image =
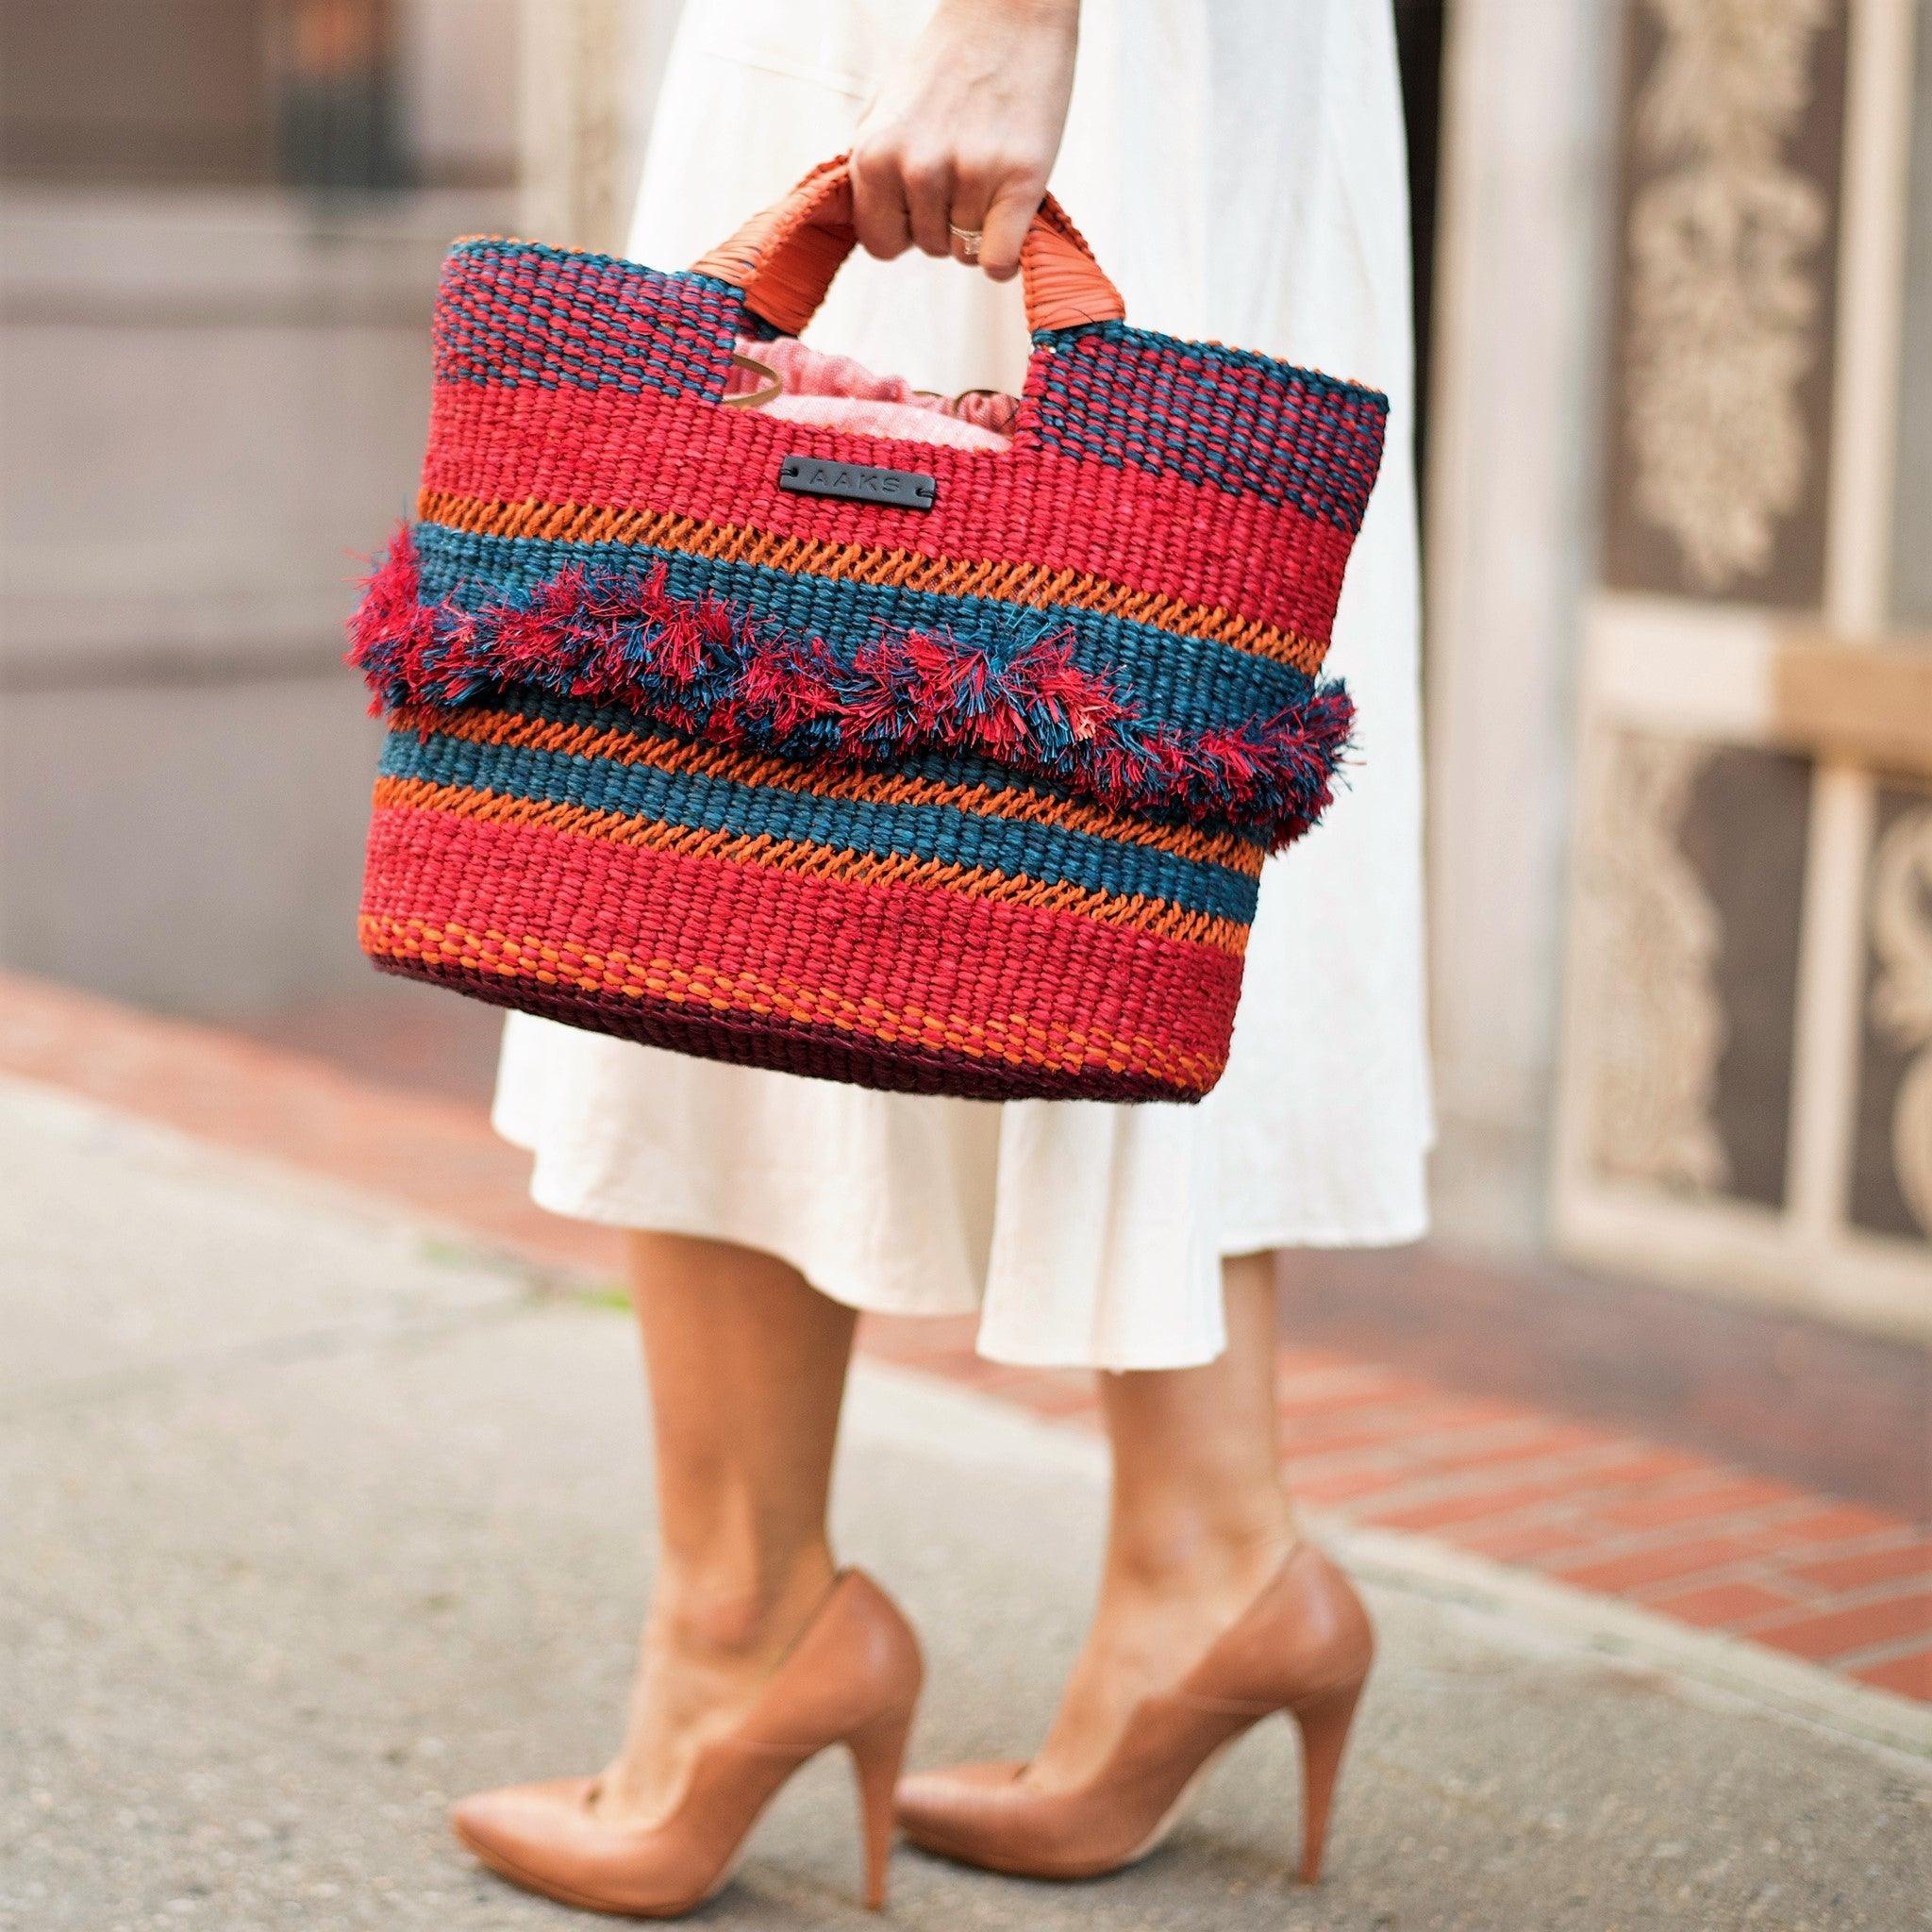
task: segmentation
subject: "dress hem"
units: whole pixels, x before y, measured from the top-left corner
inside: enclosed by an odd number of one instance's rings
[[[500,1138],[540,1161],[527,1191],[533,1203],[547,1212],[593,1224],[644,1232],[661,1232],[720,1241],[775,1257],[792,1267],[822,1295],[859,1313],[905,1319],[952,1319],[984,1312],[984,1300],[974,1293],[914,1304],[858,1278],[851,1269],[829,1266],[799,1243],[774,1241],[767,1227],[753,1233],[724,1216],[599,1199],[592,1191],[544,1187],[539,1149],[502,1120],[491,1121]],[[1024,1346],[1008,1341],[987,1341],[984,1318],[974,1346],[976,1357],[1003,1367],[1091,1371],[1109,1374],[1163,1371],[1205,1365],[1224,1353],[1224,1336],[1206,1351],[1182,1344],[1154,1358],[1134,1351],[1113,1359],[1063,1345]],[[1421,1240],[1428,1229],[1424,1212],[1395,1220],[1377,1229],[1303,1228],[1288,1234],[1277,1222],[1218,1237],[1215,1251],[1221,1259],[1293,1248],[1315,1250],[1400,1246]]]

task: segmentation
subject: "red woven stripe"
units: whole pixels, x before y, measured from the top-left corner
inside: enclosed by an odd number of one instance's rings
[[[602,844],[539,828],[494,824],[429,811],[380,809],[373,817],[364,913],[516,935],[541,933],[558,946],[661,959],[675,972],[736,971],[850,993],[887,1024],[892,1012],[938,1015],[960,1024],[943,1043],[971,1051],[975,1025],[1015,1040],[1014,1015],[1027,1016],[1025,1058],[1046,1066],[1098,1062],[1109,1053],[1128,1071],[1157,1071],[1179,1061],[1216,1071],[1224,1061],[1240,982],[1240,960],[1213,949],[1022,905],[970,899],[922,887],[851,883],[647,848]]]
[[[1351,540],[1343,530],[1293,509],[1130,466],[1115,469],[1035,448],[991,454],[905,443],[891,459],[933,473],[940,480],[935,508],[919,514],[780,491],[774,482],[782,457],[798,452],[860,464],[881,460],[878,441],[740,411],[721,432],[716,406],[654,395],[443,383],[437,386],[424,487],[494,499],[668,511],[824,541],[914,547],[961,558],[1004,558],[1088,573],[1195,604],[1213,605],[1318,641],[1327,640]],[[991,490],[988,465],[1008,466],[1011,487]]]

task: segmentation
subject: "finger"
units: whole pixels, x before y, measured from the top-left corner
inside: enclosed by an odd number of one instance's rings
[[[977,266],[980,258],[980,247],[991,194],[984,174],[956,167],[949,211],[949,239],[954,258],[969,265]],[[961,240],[961,233],[976,238],[970,242]]]
[[[869,254],[889,260],[906,252],[911,239],[907,205],[897,165],[882,156],[856,153],[850,165],[854,228],[859,243]]]
[[[928,256],[943,257],[952,253],[948,224],[953,186],[951,159],[942,155],[915,155],[905,160],[903,172],[906,202],[913,242]]]
[[[980,267],[995,281],[1008,281],[1019,271],[1021,247],[1043,196],[1043,186],[1032,180],[1009,182],[999,191],[985,216],[979,256]]]

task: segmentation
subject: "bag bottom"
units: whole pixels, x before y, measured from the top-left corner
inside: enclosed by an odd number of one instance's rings
[[[858,1042],[832,1031],[766,1017],[746,1021],[669,1006],[647,1008],[629,996],[540,989],[510,983],[487,970],[371,953],[371,962],[379,972],[440,987],[490,1005],[644,1045],[704,1058],[889,1091],[993,1101],[1042,1099],[1127,1103],[1195,1103],[1207,1091],[1178,1088],[1157,1079],[1116,1073],[1049,1074],[910,1046]]]

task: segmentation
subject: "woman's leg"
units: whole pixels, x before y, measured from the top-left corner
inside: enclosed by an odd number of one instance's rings
[[[1295,1518],[1280,1468],[1273,1257],[1231,1258],[1224,1267],[1229,1347],[1216,1362],[1195,1369],[1101,1375],[1102,1401],[1113,1461],[1113,1491],[1106,1558],[1096,1614],[1028,1780],[1050,1789],[1080,1785],[1100,1768],[1138,1698],[1171,1685],[1251,1603],[1278,1569],[1296,1539]]]
[[[676,1234],[636,1233],[629,1238],[629,1277],[644,1351],[656,1448],[659,1554],[626,1737],[599,1790],[600,1814],[642,1824],[662,1816],[677,1799],[699,1745],[733,1723],[810,1618],[835,1580],[826,1517],[831,1469],[856,1315],[811,1288],[798,1272],[771,1255]]]

